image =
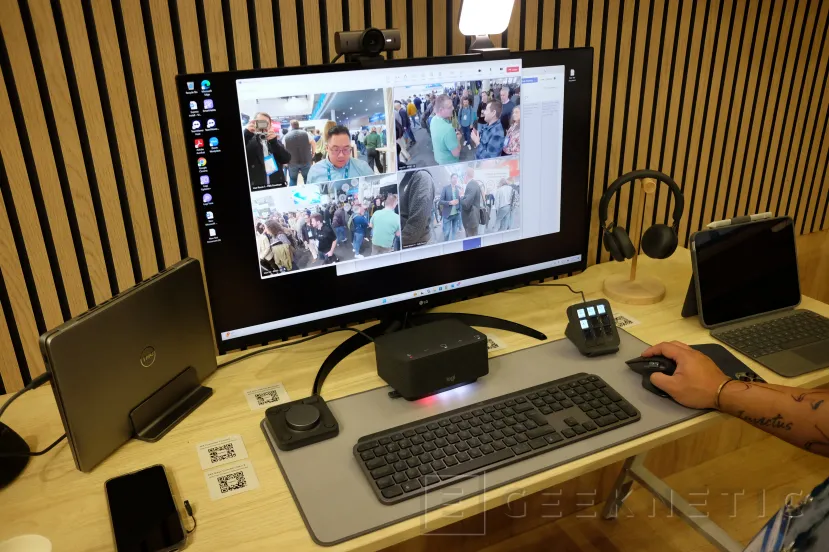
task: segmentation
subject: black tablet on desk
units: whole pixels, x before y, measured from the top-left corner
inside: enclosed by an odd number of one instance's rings
[[[790,377],[829,366],[829,319],[807,310],[796,309],[801,299],[793,219],[786,216],[745,223],[720,227],[696,233],[691,237],[691,251],[694,275],[693,283],[700,322],[704,327],[712,329],[712,336],[780,374]]]

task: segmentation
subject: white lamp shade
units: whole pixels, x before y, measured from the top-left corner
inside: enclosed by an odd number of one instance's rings
[[[515,0],[463,0],[459,21],[459,28],[462,34],[469,36],[499,34],[505,31],[508,27]]]

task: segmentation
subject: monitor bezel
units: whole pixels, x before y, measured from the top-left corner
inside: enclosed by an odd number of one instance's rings
[[[210,315],[219,354],[245,349],[308,334],[381,319],[387,319],[407,313],[419,312],[484,295],[518,287],[549,278],[586,270],[591,215],[587,184],[584,198],[587,215],[584,219],[583,239],[578,253],[582,258],[578,262],[534,271],[439,293],[426,298],[420,297],[352,311],[346,314],[330,316],[310,321],[225,340],[221,340],[221,330]],[[176,89],[180,91],[185,80],[200,80],[204,78],[241,79],[250,78],[278,77],[309,74],[317,72],[333,72],[391,67],[411,67],[441,63],[466,63],[489,59],[481,54],[463,54],[449,56],[382,60],[380,66],[355,63],[327,64],[220,72],[180,74],[176,76]],[[589,52],[590,98],[587,116],[589,121],[592,115],[593,47],[536,50],[509,52],[508,59],[521,58],[523,67],[539,67],[566,65],[562,59],[558,64],[556,57]],[[183,120],[187,120],[188,114],[183,104],[179,105]],[[206,283],[209,304],[211,287]],[[203,244],[200,239],[199,246],[204,252]],[[199,207],[194,193],[194,204]],[[192,190],[192,179],[188,184]],[[588,137],[593,132],[589,128]]]

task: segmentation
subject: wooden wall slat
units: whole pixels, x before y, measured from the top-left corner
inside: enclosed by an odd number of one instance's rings
[[[0,380],[3,384],[3,388],[8,392],[15,391],[22,388],[24,385],[20,369],[19,369],[3,307],[0,303]],[[2,205],[2,199],[0,199],[0,216],[4,215]],[[0,285],[3,285],[3,273],[0,269]]]
[[[73,316],[82,313],[88,308],[77,258],[69,224],[54,157],[50,150],[34,141],[31,152],[33,157],[45,208],[49,215],[48,220],[39,220],[40,224],[48,226],[51,240],[53,242],[69,312]],[[10,4],[0,20],[0,26],[6,43],[22,110],[28,129],[35,128],[47,129],[51,127],[51,123],[46,121],[41,102],[39,90],[19,8],[16,4]],[[39,218],[36,211],[25,215]]]
[[[17,236],[0,249],[0,266],[9,295],[10,315],[20,330],[23,358],[35,372],[42,369],[36,342],[38,328],[50,327],[148,276],[187,253],[200,258],[201,246],[174,79],[179,72],[217,71],[320,63],[335,56],[333,36],[339,29],[393,26],[401,31],[403,47],[394,58],[465,53],[467,40],[457,28],[462,0],[134,0],[8,0],[0,25],[8,56],[0,84],[0,115],[14,121],[6,88],[12,86],[27,126],[47,126],[43,108],[54,110],[52,125],[63,140],[52,145],[58,155],[10,132],[0,136],[0,156],[9,179],[4,190],[9,219],[0,223]],[[829,94],[824,92],[829,81],[829,4],[820,0],[763,1],[744,0],[518,0],[505,32],[491,39],[514,50],[589,45],[594,48],[593,107],[591,111],[589,200],[594,214],[603,191],[621,172],[644,167],[658,168],[676,178],[684,190],[687,208],[680,227],[680,242],[711,220],[768,209],[795,217],[800,232],[811,232],[829,224],[825,215],[829,189]],[[669,221],[672,201],[664,186],[646,211],[645,225]],[[609,205],[619,224],[627,227],[632,195],[628,188]],[[588,241],[588,262],[607,261],[595,218]],[[117,114],[130,113],[137,109],[141,125]]]
[[[281,43],[283,50],[284,60],[285,66],[296,66],[300,65],[299,42],[297,28],[297,21],[296,4],[294,0],[279,0],[281,27],[281,36],[276,36],[276,41]]]
[[[233,32],[233,39],[236,69],[238,70],[253,69],[253,61],[251,39],[248,15],[247,0],[229,0],[231,17]]]
[[[149,0],[158,59],[153,62],[157,64],[161,79],[164,104],[162,110],[164,118],[167,122],[167,130],[173,157],[173,165],[176,183],[177,197],[172,197],[170,201],[176,203],[181,214],[184,230],[184,235],[188,256],[202,260],[201,243],[198,230],[199,226],[192,189],[189,183],[190,174],[187,165],[184,134],[175,83],[175,76],[178,72],[176,61],[173,33],[166,0]],[[171,265],[174,259],[168,259],[167,264]]]
[[[124,290],[135,284],[135,279],[132,269],[127,234],[115,180],[115,173],[112,162],[112,153],[107,140],[95,139],[89,141],[97,183],[111,255],[119,290]],[[109,130],[97,86],[91,51],[85,25],[82,8],[78,3],[70,2],[62,6],[62,11],[83,111],[88,137],[104,137]]]
[[[329,50],[329,60],[333,60],[336,55],[334,41],[334,33],[343,30],[342,7],[342,3],[337,0],[326,2],[326,10]]]
[[[136,245],[140,263],[142,277],[147,278],[158,272],[158,267],[146,199],[135,140],[133,127],[126,117],[114,117],[110,115],[110,123],[117,139],[121,164],[124,175],[124,186],[128,199]],[[111,4],[105,0],[92,0],[93,12],[107,88],[113,113],[131,113],[130,108],[113,13]]]
[[[165,266],[173,264],[181,258],[178,242],[178,234],[175,223],[169,183],[158,115],[159,111],[155,96],[151,71],[147,48],[146,36],[142,25],[133,25],[127,24],[125,29],[130,52],[131,65],[134,82],[139,84],[134,89],[141,114],[140,118],[146,156],[158,162],[149,163],[149,172],[152,188],[152,196],[155,209],[154,217],[158,226],[164,258]],[[142,17],[141,8],[137,2],[124,2],[122,6],[125,22],[140,21]],[[213,64],[218,59],[211,53]],[[217,50],[211,46],[211,52]]]
[[[61,148],[67,177],[71,193],[71,205],[65,205],[65,209],[73,211],[78,226],[81,243],[74,245],[82,247],[94,297],[95,304],[102,302],[112,296],[108,278],[106,265],[92,200],[88,177],[80,145],[80,139],[70,99],[68,85],[51,7],[48,0],[28,0],[48,88],[49,97],[53,106],[54,117],[53,126],[61,139],[56,146]]]
[[[275,43],[273,16],[273,10],[271,0],[255,0],[255,7],[260,60],[260,64],[262,68],[272,68],[277,67],[277,59]],[[333,33],[329,35],[329,43],[333,53]]]

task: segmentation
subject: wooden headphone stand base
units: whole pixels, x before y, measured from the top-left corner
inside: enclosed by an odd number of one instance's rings
[[[621,303],[636,305],[645,305],[654,304],[662,301],[666,294],[666,287],[659,279],[643,275],[637,275],[637,265],[644,218],[646,196],[653,197],[657,184],[653,178],[647,178],[641,181],[641,186],[637,187],[635,183],[635,209],[632,215],[635,227],[631,237],[636,246],[636,252],[631,261],[630,274],[615,274],[605,279],[603,285],[603,291],[608,298]]]

